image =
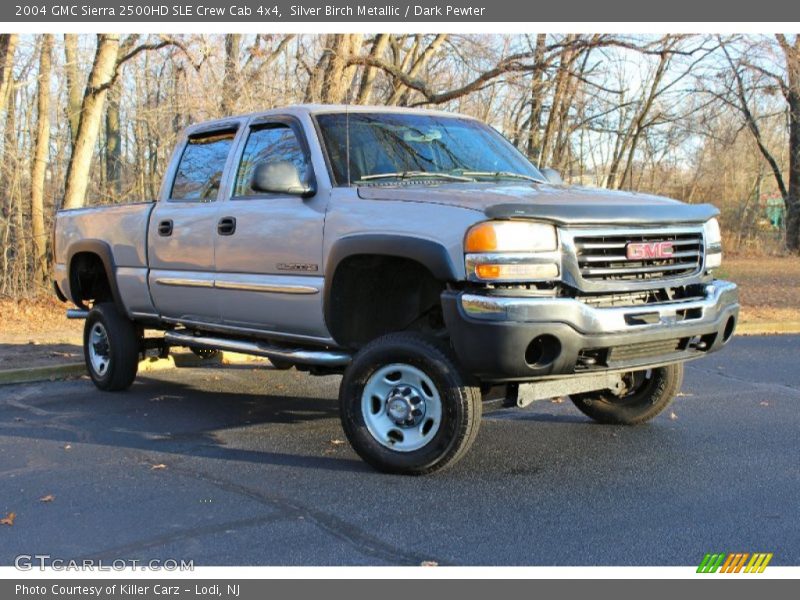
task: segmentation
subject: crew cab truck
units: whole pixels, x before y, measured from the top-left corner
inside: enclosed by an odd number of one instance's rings
[[[176,148],[156,202],[60,211],[55,224],[55,285],[58,296],[75,304],[67,316],[85,318],[84,351],[88,371],[97,388],[116,392],[132,385],[142,353],[184,346],[206,356],[222,349],[269,357],[276,368],[296,368],[315,374],[342,373],[339,399],[343,429],[356,452],[377,469],[394,473],[427,474],[457,462],[477,436],[483,401],[522,406],[539,399],[568,395],[580,411],[601,423],[636,424],[650,420],[665,408],[680,389],[684,362],[718,350],[733,336],[739,310],[737,286],[714,278],[723,252],[715,208],[641,194],[564,186],[554,172],[540,171],[496,131],[475,119],[441,112],[391,108],[302,105],[189,126]]]

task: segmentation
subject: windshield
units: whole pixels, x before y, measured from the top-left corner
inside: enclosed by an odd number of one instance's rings
[[[346,130],[349,122],[349,181],[356,184],[377,183],[388,183],[399,179],[418,178],[426,180],[467,181],[498,179],[512,179],[544,181],[544,177],[527,159],[496,131],[478,122],[466,119],[418,114],[364,113],[325,113],[316,117],[337,185],[348,185],[347,157],[348,153]]]

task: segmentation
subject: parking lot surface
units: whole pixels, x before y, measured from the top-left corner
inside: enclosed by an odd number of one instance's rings
[[[181,369],[145,374],[127,393],[111,394],[97,391],[88,379],[0,387],[0,518],[15,512],[14,525],[0,525],[0,564],[11,565],[18,554],[47,554],[60,559],[184,559],[200,565],[416,565],[421,563],[503,565],[697,565],[706,552],[774,552],[773,564],[800,565],[800,336],[736,338],[723,352],[688,365],[683,392],[669,409],[648,425],[637,427],[601,426],[581,415],[568,400],[539,402],[524,410],[507,409],[486,414],[477,440],[468,456],[449,471],[423,478],[380,475],[359,460],[345,441],[337,416],[337,377],[313,378],[302,373],[247,366]]]

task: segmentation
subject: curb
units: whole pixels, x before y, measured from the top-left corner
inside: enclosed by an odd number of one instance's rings
[[[228,352],[223,352],[220,357],[210,360],[201,358],[191,353],[183,353],[171,355],[165,359],[157,358],[146,358],[139,363],[139,373],[156,372],[176,368],[187,368],[220,365],[270,365],[268,359],[261,357]],[[0,370],[0,385],[5,385],[62,380],[87,374],[84,362],[58,365],[16,369]]]
[[[63,365],[4,370],[0,372],[0,385],[37,382],[40,381],[61,380],[82,375],[86,373],[85,363],[72,363]]]
[[[739,323],[736,328],[736,335],[759,335],[782,334],[800,334],[800,321],[767,321],[761,322]]]

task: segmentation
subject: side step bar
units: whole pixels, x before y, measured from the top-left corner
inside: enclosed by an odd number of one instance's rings
[[[66,315],[67,319],[87,319],[89,312],[88,310],[78,309],[76,308],[66,309]]]
[[[294,349],[270,345],[264,342],[257,342],[217,337],[199,336],[173,331],[167,331],[164,336],[165,342],[169,345],[221,350],[278,359],[295,364],[311,365],[332,367],[348,365],[351,361],[351,354],[345,351],[330,350]]]

